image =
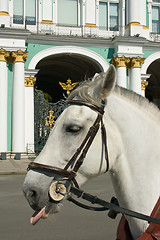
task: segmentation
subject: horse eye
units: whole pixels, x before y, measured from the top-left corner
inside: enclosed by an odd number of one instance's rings
[[[67,127],[66,128],[66,132],[74,133],[78,133],[81,129],[81,127],[80,126],[72,125]]]

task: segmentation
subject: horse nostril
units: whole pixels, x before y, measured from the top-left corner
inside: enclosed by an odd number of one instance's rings
[[[39,201],[39,197],[38,193],[34,190],[28,190],[25,194],[26,197],[31,207],[35,210],[39,210],[38,205]]]

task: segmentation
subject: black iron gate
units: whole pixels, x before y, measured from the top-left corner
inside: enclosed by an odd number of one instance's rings
[[[35,106],[34,115],[34,142],[35,154],[38,155],[41,151],[44,146],[52,128],[53,127],[55,122],[58,117],[62,112],[66,106],[67,105],[65,100],[63,99],[62,99],[56,103],[51,103],[45,100],[44,93],[40,90],[36,90],[35,88],[34,93],[34,108]]]

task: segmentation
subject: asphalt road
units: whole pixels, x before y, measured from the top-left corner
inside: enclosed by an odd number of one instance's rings
[[[35,226],[31,226],[29,222],[30,218],[33,213],[33,211],[29,206],[26,200],[23,195],[22,190],[22,186],[24,179],[25,175],[1,175],[0,178],[0,240],[83,240],[116,240],[116,231],[120,216],[118,216],[116,220],[109,219],[106,212],[93,212],[86,210],[80,208],[76,206],[69,202],[65,202],[65,203],[60,213],[53,216],[52,215],[46,220],[40,220]],[[111,182],[108,173],[91,181],[82,188],[89,192],[109,201],[114,194]]]

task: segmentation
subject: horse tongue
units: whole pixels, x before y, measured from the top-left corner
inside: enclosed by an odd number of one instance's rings
[[[40,219],[41,218],[45,219],[48,218],[48,214],[45,213],[45,209],[46,207],[42,208],[38,213],[36,212],[34,213],[30,220],[30,223],[33,225],[35,225]]]

